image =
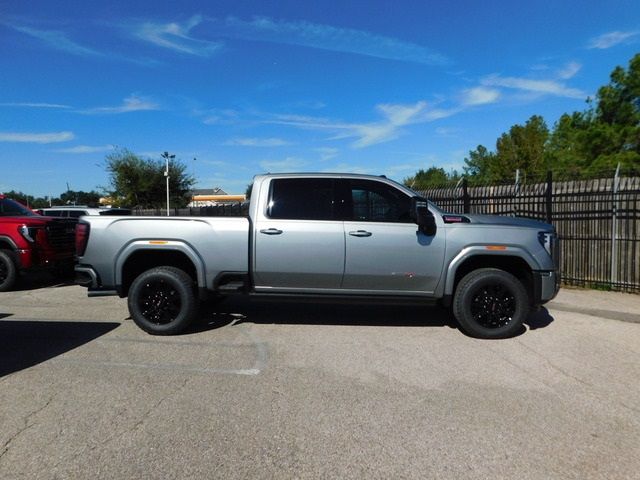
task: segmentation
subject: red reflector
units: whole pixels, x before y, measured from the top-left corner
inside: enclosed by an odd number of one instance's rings
[[[75,230],[75,240],[76,256],[83,256],[85,252],[89,237],[90,228],[89,224],[83,223],[77,223]]]

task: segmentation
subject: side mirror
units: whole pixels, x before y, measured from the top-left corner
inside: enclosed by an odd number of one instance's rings
[[[413,219],[418,226],[419,231],[428,236],[432,236],[436,234],[437,228],[434,216],[433,215],[428,208],[427,202],[415,196],[412,200],[412,205],[411,212]]]

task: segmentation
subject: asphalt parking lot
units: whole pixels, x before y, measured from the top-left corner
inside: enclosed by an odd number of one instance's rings
[[[82,287],[46,284],[0,295],[0,479],[160,478],[532,478],[640,478],[640,296],[565,289],[547,308],[531,316],[525,332],[509,340],[485,341],[465,337],[452,324],[447,312],[436,308],[250,303],[235,300],[203,313],[201,322],[186,335],[159,339],[141,332],[128,317],[125,301],[114,297],[89,299]]]

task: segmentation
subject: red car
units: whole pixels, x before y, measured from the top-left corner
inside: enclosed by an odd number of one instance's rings
[[[19,272],[40,269],[60,269],[60,271],[72,271],[75,252],[75,230],[76,220],[51,218],[39,215],[20,203],[0,195],[0,291],[6,291],[13,288],[17,280]]]

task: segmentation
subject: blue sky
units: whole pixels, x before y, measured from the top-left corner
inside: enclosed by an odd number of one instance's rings
[[[171,2],[116,0],[105,2],[50,1],[0,2],[0,191],[20,190],[33,195],[60,195],[68,183],[73,190],[92,190],[108,184],[103,158],[117,145],[154,159],[167,150],[183,161],[203,189],[218,186],[231,193],[242,193],[254,174],[270,171],[341,171],[385,174],[400,181],[422,167],[461,168],[466,153],[480,144],[494,148],[496,137],[516,123],[524,123],[532,114],[542,114],[550,127],[562,113],[581,110],[616,65],[625,65],[640,48],[640,2],[636,1],[379,1],[191,1]]]

